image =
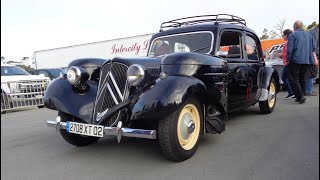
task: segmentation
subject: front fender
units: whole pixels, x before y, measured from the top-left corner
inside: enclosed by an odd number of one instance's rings
[[[154,85],[144,91],[131,106],[132,111],[130,120],[145,119],[156,119],[163,118],[178,109],[187,98],[195,95],[199,98],[203,98],[206,96],[207,92],[206,88],[203,82],[198,79],[191,76],[169,76],[165,79],[157,79]]]
[[[90,84],[88,91],[81,94],[75,91],[70,83],[65,79],[61,78],[57,78],[57,79],[51,82],[46,91],[44,97],[44,104],[47,108],[63,112],[79,118],[83,120],[88,123],[91,123],[91,119],[94,106],[94,101],[96,96],[97,90],[97,86]]]

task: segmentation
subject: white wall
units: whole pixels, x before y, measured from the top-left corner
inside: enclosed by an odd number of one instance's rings
[[[98,42],[79,45],[59,48],[39,51],[34,52],[34,56],[36,63],[36,69],[44,68],[65,67],[73,60],[80,58],[103,58],[107,59],[115,57],[139,57],[146,56],[150,39],[153,34],[147,34],[143,35],[131,37],[112,40]]]

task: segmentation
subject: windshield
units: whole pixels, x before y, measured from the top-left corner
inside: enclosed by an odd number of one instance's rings
[[[189,52],[208,53],[210,52],[212,47],[213,41],[213,34],[210,32],[205,31],[207,32],[201,32],[185,33],[179,34],[160,37],[153,40],[148,55],[150,57],[154,57],[172,53],[179,52]]]
[[[5,76],[20,75],[30,75],[30,73],[29,73],[23,69],[19,67],[15,66],[1,66],[1,76]]]
[[[62,69],[51,69],[49,70],[53,77],[56,78],[60,76],[60,73],[64,74],[63,73]]]

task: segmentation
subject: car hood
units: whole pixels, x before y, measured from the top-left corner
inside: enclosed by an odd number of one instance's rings
[[[11,76],[1,76],[1,82],[19,81],[23,81],[36,80],[51,80],[47,77],[46,77],[35,75],[15,75]]]

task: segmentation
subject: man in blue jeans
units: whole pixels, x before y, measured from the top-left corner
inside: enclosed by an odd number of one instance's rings
[[[287,99],[296,98],[292,90],[289,82],[288,73],[288,69],[287,52],[287,42],[289,35],[293,32],[289,29],[287,29],[283,31],[283,35],[282,36],[285,41],[284,48],[283,46],[281,57],[283,60],[283,65],[284,65],[281,78],[288,92],[288,95],[284,98]]]
[[[296,21],[293,26],[294,32],[289,35],[288,40],[287,51],[288,71],[288,75],[290,80],[290,84],[293,91],[296,97],[296,102],[299,102],[299,104],[305,103],[306,99],[304,96],[306,86],[305,79],[307,70],[310,64],[314,64],[314,58],[313,51],[315,48],[313,43],[313,39],[311,35],[303,30],[303,23],[300,21]]]
[[[314,60],[318,61],[319,56],[319,24],[314,28],[309,31],[309,32],[313,38],[313,41],[315,49],[312,51],[316,53],[316,57],[314,58],[318,58]],[[313,84],[315,80],[315,78],[311,76],[312,77],[306,77],[306,95],[309,96],[316,96],[319,95],[315,92],[313,92]],[[310,75],[308,72],[307,74],[310,76]]]

